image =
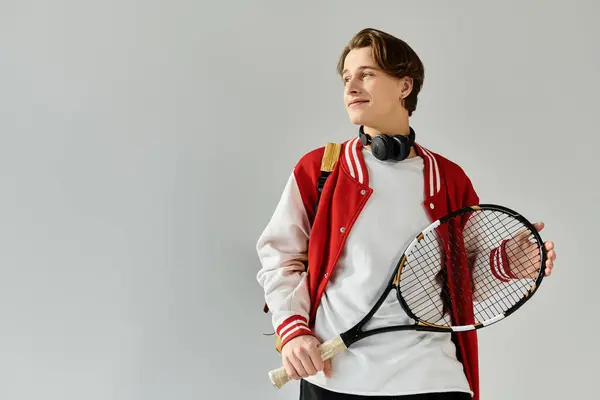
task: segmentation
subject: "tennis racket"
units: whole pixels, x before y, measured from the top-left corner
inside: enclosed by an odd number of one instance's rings
[[[324,361],[344,351],[358,341],[373,335],[396,331],[412,330],[436,332],[464,332],[489,326],[504,319],[516,311],[534,295],[543,280],[547,255],[542,239],[533,224],[517,212],[502,206],[491,204],[480,204],[455,211],[432,223],[415,237],[405,249],[396,266],[383,293],[370,311],[353,327],[319,346],[320,355]],[[406,325],[386,326],[365,330],[366,325],[394,289],[399,303],[409,317]],[[290,380],[284,367],[269,372],[269,376],[275,388],[280,388]],[[455,288],[454,302],[450,300],[450,287]],[[469,291],[460,290],[465,287],[471,287]]]

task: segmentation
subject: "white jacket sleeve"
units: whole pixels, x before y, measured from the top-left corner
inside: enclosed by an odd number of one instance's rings
[[[281,342],[281,348],[294,337],[304,334],[313,334],[308,325],[308,316],[310,308],[310,302],[306,279],[305,267],[304,263],[307,259],[308,242],[310,231],[310,224],[294,174],[291,174],[270,220],[259,238],[256,249],[262,266],[257,275],[257,280],[264,290],[266,303],[272,313],[272,320],[273,326]]]

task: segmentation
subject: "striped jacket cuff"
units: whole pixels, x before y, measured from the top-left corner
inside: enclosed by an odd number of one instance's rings
[[[284,345],[292,339],[298,336],[305,335],[313,335],[312,330],[308,326],[307,319],[300,315],[293,315],[285,320],[277,327],[276,332],[278,337],[280,341],[279,348],[283,348]]]
[[[490,254],[490,268],[493,275],[499,280],[503,282],[508,282],[512,279],[516,278],[512,272],[511,272],[505,247],[507,240],[504,240],[499,247],[492,250]]]

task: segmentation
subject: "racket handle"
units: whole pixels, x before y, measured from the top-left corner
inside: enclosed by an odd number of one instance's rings
[[[323,361],[327,360],[340,353],[346,350],[346,346],[339,335],[323,343],[317,347],[318,348]],[[274,387],[279,389],[291,380],[284,367],[280,367],[280,368],[270,371],[269,376]]]

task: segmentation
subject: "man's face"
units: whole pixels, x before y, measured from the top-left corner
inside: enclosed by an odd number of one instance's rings
[[[407,82],[387,74],[378,68],[373,58],[369,47],[351,50],[345,59],[342,77],[344,84],[344,102],[351,121],[354,124],[372,127],[393,125],[393,121],[398,119],[406,110],[402,107],[401,100],[407,93],[408,87]]]

